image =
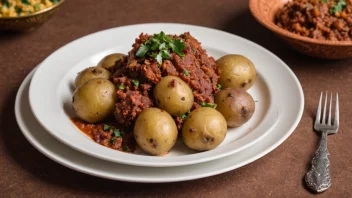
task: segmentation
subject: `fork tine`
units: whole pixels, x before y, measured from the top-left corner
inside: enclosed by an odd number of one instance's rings
[[[330,101],[329,110],[328,121],[328,125],[331,126],[331,119],[332,105],[332,94],[331,92]]]
[[[334,122],[334,126],[338,127],[339,125],[339,107],[338,92],[336,95],[336,100],[335,115]]]
[[[317,111],[316,115],[316,119],[315,123],[318,124],[316,123],[320,123],[321,109],[322,96],[323,92],[322,91],[320,97]]]
[[[321,122],[323,123],[321,124],[326,124],[326,118],[325,120],[326,116],[326,112],[327,100],[327,96],[328,92],[326,92],[325,100],[324,105],[323,113],[323,117]]]

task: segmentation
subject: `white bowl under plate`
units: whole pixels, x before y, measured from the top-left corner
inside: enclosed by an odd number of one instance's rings
[[[79,151],[98,158],[118,163],[142,166],[159,167],[189,165],[213,160],[236,153],[256,143],[276,127],[280,118],[284,114],[292,115],[292,125],[300,120],[303,109],[303,92],[299,82],[296,77],[286,64],[267,50],[252,42],[237,36],[221,31],[203,27],[179,24],[142,24],[115,28],[92,34],[72,42],[59,49],[47,58],[38,68],[34,75],[30,86],[29,95],[30,105],[36,118],[49,133],[62,142]],[[178,34],[188,31],[201,42],[203,47],[207,50],[208,54],[217,58],[226,54],[241,54],[253,61],[257,71],[258,79],[254,85],[249,91],[255,100],[257,100],[255,113],[251,120],[242,127],[229,129],[224,142],[214,150],[197,153],[187,148],[180,141],[167,156],[159,157],[142,154],[132,154],[121,152],[104,147],[96,143],[76,128],[68,118],[75,116],[71,109],[71,103],[74,79],[77,73],[83,69],[97,64],[100,59],[106,55],[115,52],[126,53],[130,50],[135,38],[142,32],[153,34],[164,30],[168,34]]]
[[[236,153],[220,159],[193,165],[173,167],[143,167],[119,164],[98,159],[72,149],[51,136],[38,122],[34,117],[29,105],[28,96],[30,80],[34,72],[33,70],[23,82],[17,94],[15,104],[15,113],[17,122],[27,140],[37,149],[42,153],[51,159],[65,166],[75,170],[81,172],[99,177],[115,180],[134,182],[155,183],[185,181],[207,177],[233,170],[252,162],[262,157],[280,145],[292,132],[299,122],[291,123],[292,115],[286,114],[280,117],[278,125],[265,137],[250,147]],[[302,116],[302,111],[300,111],[298,116]]]

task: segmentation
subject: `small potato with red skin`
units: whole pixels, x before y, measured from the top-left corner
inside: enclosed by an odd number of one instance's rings
[[[255,103],[251,95],[243,89],[237,88],[228,88],[223,90],[222,90],[215,95],[215,102],[217,105],[216,109],[224,116],[227,122],[227,126],[232,127],[238,127],[242,125],[248,121],[253,115],[255,110]]]
[[[145,108],[142,112],[138,117],[135,123],[134,130],[134,135],[137,143],[141,149],[148,153],[152,155],[158,156],[163,155],[169,152],[174,145],[177,138],[178,132],[176,124],[171,116],[166,111],[156,108]]]

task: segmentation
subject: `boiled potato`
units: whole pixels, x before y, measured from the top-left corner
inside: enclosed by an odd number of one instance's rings
[[[167,153],[174,145],[176,141],[178,132],[177,127],[174,121],[170,115],[166,111],[156,108],[145,108],[142,112],[138,117],[135,123],[134,130],[134,134],[137,144],[146,152],[153,155],[159,156]]]
[[[222,114],[216,110],[212,108],[208,107],[200,107],[190,113],[187,117],[182,128],[182,137],[185,144],[190,148],[195,150],[202,151],[210,150],[215,148],[222,143],[225,137],[227,132],[227,128],[226,121]]]
[[[108,80],[101,78],[95,78],[97,79],[92,79],[77,88],[73,95],[73,108],[77,116],[84,121],[91,123],[95,123],[101,121],[111,115],[114,109],[115,105],[115,87],[113,83]]]
[[[75,86],[76,88],[88,81],[88,80],[96,78],[101,78],[108,79],[111,77],[111,73],[107,70],[101,67],[89,67],[89,68],[82,70],[84,71],[79,72],[75,80]]]
[[[156,101],[157,106],[162,109],[166,111],[170,114],[174,116],[178,116],[183,114],[189,111],[192,107],[194,101],[194,97],[192,91],[188,85],[181,79],[177,77],[173,76],[166,76],[155,86],[154,91],[154,97]]]
[[[229,127],[238,127],[242,125],[248,121],[252,116],[255,110],[255,103],[251,95],[242,89],[236,88],[228,88],[223,90],[222,90],[216,94],[215,98],[215,102],[217,105],[216,109],[224,116],[226,120]]]
[[[122,59],[122,58],[127,55],[125,55],[120,53],[113,53],[115,54],[111,54],[106,56],[99,62],[97,66],[102,67],[108,70],[110,70],[115,66],[115,62]]]
[[[242,88],[247,90],[248,89],[253,85],[256,80],[256,71],[254,66],[252,62],[244,56],[231,54],[232,55],[226,55],[222,57],[216,61],[218,67],[221,71],[219,81],[218,81],[223,88]]]

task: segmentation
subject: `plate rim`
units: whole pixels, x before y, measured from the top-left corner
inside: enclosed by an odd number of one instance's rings
[[[129,159],[124,159],[122,160],[119,158],[112,160],[112,159],[96,155],[85,151],[81,148],[76,147],[66,142],[43,124],[37,116],[35,112],[31,97],[32,81],[31,81],[29,89],[30,89],[29,95],[30,105],[33,112],[35,118],[48,133],[66,145],[74,149],[97,158],[106,160],[111,161],[117,163],[141,166],[165,167],[180,166],[201,163],[208,161],[215,160],[227,156],[244,149],[254,144],[264,138],[264,135],[259,137],[252,141],[247,145],[240,147],[240,149],[234,149],[234,151],[225,153],[221,155],[204,158],[196,158],[189,161],[174,162],[168,162],[170,161],[162,162],[158,161],[158,165],[153,162],[138,161]],[[210,31],[217,32],[221,34],[226,34],[232,37],[236,37],[236,38],[251,44],[255,47],[268,53],[270,57],[275,59],[282,65],[292,78],[294,84],[298,89],[300,93],[301,98],[301,105],[304,106],[303,91],[299,81],[295,74],[292,71],[283,61],[274,54],[268,50],[261,46],[249,40],[239,36],[220,30],[200,26],[184,24],[174,23],[148,23],[144,24],[137,24],[118,27],[108,29],[100,31],[87,35],[86,35],[68,43],[55,51],[50,55],[43,61],[44,63],[50,57],[67,46],[87,37],[106,31],[138,26],[153,25],[160,25],[158,26],[167,25],[171,25],[182,26],[204,30]],[[301,116],[296,116],[296,120],[300,121]],[[34,79],[38,76],[35,71],[33,78]],[[121,153],[121,157],[125,156],[123,155],[126,153]],[[147,156],[138,156],[142,158]],[[37,72],[40,68],[40,65],[37,70]],[[267,132],[266,135],[271,132]]]

